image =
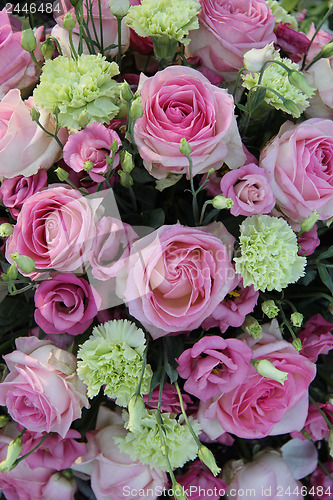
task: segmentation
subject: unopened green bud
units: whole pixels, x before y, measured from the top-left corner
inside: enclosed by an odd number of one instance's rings
[[[287,108],[291,115],[295,117],[295,118],[299,118],[300,116],[300,111],[297,105],[291,100],[288,99],[284,101],[284,106]]]
[[[67,30],[71,31],[75,28],[76,22],[73,16],[69,11],[64,17],[63,22],[63,27]]]
[[[298,312],[293,312],[295,313],[292,313],[290,318],[293,326],[298,327],[298,328],[302,326],[304,315]]]
[[[297,88],[307,95],[309,97],[310,97],[314,94],[315,90],[315,89],[310,86],[307,82],[304,76],[301,72],[293,70],[288,73],[288,78],[290,83]]]
[[[244,331],[250,335],[255,339],[263,337],[262,336],[262,328],[257,320],[253,317],[249,315],[247,315],[245,320],[241,327]]]
[[[130,110],[130,116],[135,120],[141,118],[143,115],[143,110],[140,97],[137,97],[132,103]]]
[[[32,120],[37,122],[38,121],[40,117],[40,113],[37,109],[33,108],[32,108],[30,112],[30,117],[31,115]]]
[[[130,153],[126,151],[121,165],[122,165],[123,172],[130,174],[134,167],[133,157]]]
[[[210,175],[214,173],[215,171],[214,167],[213,169],[212,167],[210,170],[209,168],[208,174]]]
[[[0,428],[4,428],[9,422],[10,421],[9,417],[5,415],[1,415],[0,418]]]
[[[175,38],[171,38],[167,36],[150,36],[153,43],[154,55],[158,60],[165,59],[171,61],[176,53],[178,42]]]
[[[41,45],[41,49],[44,59],[47,60],[51,59],[54,53],[55,47],[53,42],[52,39],[48,38],[46,38],[46,39]]]
[[[57,176],[60,181],[66,181],[68,179],[69,175],[69,173],[65,170],[60,167],[58,167],[55,171],[55,172]]]
[[[173,495],[175,499],[176,500],[188,500],[183,486],[176,482],[172,484],[172,487]]]
[[[29,52],[33,52],[36,48],[37,42],[36,44],[36,39],[33,30],[30,28],[23,30],[21,34],[21,45],[23,49]]]
[[[302,344],[301,339],[297,338],[293,340],[292,344],[294,348],[298,351],[301,351],[302,349]]]
[[[304,220],[301,224],[301,233],[310,231],[312,229],[319,218],[319,213],[315,210],[311,216]]]
[[[133,185],[133,179],[129,174],[124,172],[121,170],[119,170],[118,173],[120,177],[120,183],[123,187],[128,188],[128,187]]]
[[[119,143],[115,140],[114,140],[111,145],[110,148],[110,150],[114,153],[118,151],[119,147]]]
[[[179,151],[180,149],[180,153],[186,156],[190,156],[192,149],[190,145],[186,139],[184,138],[182,138],[180,142],[180,146]]]
[[[333,42],[329,42],[323,47],[318,55],[320,55],[320,58],[328,58],[332,56],[333,54]]]
[[[9,237],[13,232],[13,226],[9,223],[2,223],[0,226],[0,237],[5,238],[5,237]]]
[[[141,426],[142,416],[144,411],[145,405],[142,396],[136,394],[132,396],[128,404],[129,419],[127,423],[126,428],[131,432],[138,432],[141,430]]]
[[[277,316],[279,309],[276,305],[274,301],[275,300],[267,300],[262,303],[261,308],[264,314],[265,314],[271,319]]]
[[[126,102],[131,102],[133,99],[134,95],[127,81],[124,81],[121,88],[121,99]]]
[[[6,275],[7,280],[6,278],[4,281],[12,281],[16,279],[18,275],[17,264],[16,266],[15,262],[11,264],[11,265],[8,269]]]
[[[213,207],[220,210],[224,209],[228,209],[232,208],[233,204],[234,204],[232,199],[231,198],[227,198],[222,195],[217,195],[212,201],[212,203]]]
[[[83,165],[84,170],[87,172],[91,171],[94,167],[94,163],[90,160],[88,160],[84,162]]]
[[[129,4],[129,0],[110,0],[109,6],[112,13],[117,19],[121,19],[125,16],[126,16],[129,10],[130,5]]]
[[[22,450],[22,437],[20,436],[15,439],[9,443],[7,450],[7,455],[5,460],[0,463],[0,471],[9,471],[13,469],[16,465],[16,461],[20,454]]]
[[[217,476],[221,470],[217,465],[213,454],[206,446],[202,445],[199,448],[198,453],[198,457],[200,460],[202,462],[209,468],[214,476]]]
[[[19,269],[24,273],[28,274],[32,273],[35,269],[35,263],[33,259],[28,256],[22,255],[21,255],[16,252],[16,253],[11,254],[10,256],[14,261]]]
[[[333,217],[331,217],[331,218],[325,221],[323,221],[324,223],[327,227],[330,227],[333,222]]]
[[[258,373],[266,378],[268,378],[276,381],[284,385],[284,383],[287,379],[288,375],[288,373],[280,370],[275,367],[269,360],[265,359],[261,360],[256,360],[252,361],[253,366],[255,367]]]

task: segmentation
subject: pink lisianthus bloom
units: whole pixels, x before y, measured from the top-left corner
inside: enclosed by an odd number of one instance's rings
[[[316,500],[331,500],[333,491],[333,482],[332,480],[323,469],[321,466],[318,466],[315,471],[311,474],[310,479],[310,484],[309,491],[310,496]],[[332,459],[326,462],[322,464],[332,477],[333,475],[333,461]]]
[[[283,54],[291,59],[292,61],[297,62],[301,61],[310,43],[310,40],[304,33],[293,30],[295,29],[290,28],[288,24],[284,23],[279,23],[275,30],[275,34],[277,38],[276,45],[279,49],[280,48]]]
[[[242,325],[245,319],[246,315],[252,312],[258,300],[259,292],[255,290],[253,286],[244,287],[242,278],[238,275],[235,275],[240,278],[237,285],[221,302],[207,319],[203,322],[202,327],[206,330],[218,326],[223,334],[229,326],[238,327]]]
[[[197,460],[190,464],[189,470],[184,475],[176,475],[176,479],[186,492],[188,498],[192,500],[219,500],[224,495],[227,490],[227,485],[220,477],[214,477],[207,467]]]
[[[281,333],[278,329],[277,322],[273,320],[271,325],[263,325],[263,335],[261,339],[246,338],[247,342],[253,350],[253,360],[267,359],[278,369],[289,374],[283,386],[280,382],[259,375],[254,366],[250,366],[247,378],[243,382],[230,392],[201,403],[199,411],[202,416],[199,420],[202,425],[203,430],[212,440],[226,431],[247,439],[261,438],[270,435],[277,435],[302,429],[306,420],[308,409],[308,388],[316,373],[316,366],[299,353],[290,343],[282,339]],[[210,427],[210,420],[214,421]]]
[[[285,215],[293,221],[300,222],[312,215],[316,209],[319,214],[320,220],[325,220],[331,218],[333,211],[333,124],[332,120],[326,120],[313,118],[296,125],[289,122],[285,122],[278,133],[264,148],[261,153],[259,165],[265,170],[278,206]]]
[[[112,156],[111,145],[115,140],[118,144],[118,148],[122,144],[118,134],[113,130],[104,126],[102,123],[94,123],[74,134],[69,136],[68,140],[65,145],[63,151],[63,158],[66,164],[77,173],[85,170],[85,162],[92,162],[93,168],[87,172],[94,182],[103,182],[105,179],[104,175],[108,172],[109,168],[106,159],[107,155],[110,159]],[[119,153],[114,156],[113,168],[117,167],[119,163]]]
[[[224,161],[232,169],[244,164],[245,159],[234,113],[234,102],[232,96],[225,90],[212,85],[207,78],[193,68],[178,65],[169,67],[150,78],[142,77],[142,84],[139,88],[143,109],[143,117],[136,120],[134,131],[134,138],[140,154],[143,159],[145,168],[156,178],[165,178],[168,173],[186,174],[189,179],[189,161],[180,151],[180,141],[184,137],[192,147],[191,157],[193,164],[193,175],[204,173],[212,168],[218,170]]]
[[[275,199],[266,174],[263,169],[254,164],[248,164],[227,173],[221,178],[220,186],[222,193],[226,198],[231,198],[234,203],[230,210],[231,214],[235,216],[241,215],[250,216],[256,214],[269,214],[275,205]]]
[[[218,336],[205,336],[195,343],[193,347],[184,351],[177,360],[179,365],[177,369],[180,376],[185,379],[184,389],[189,393],[195,396],[202,401],[206,401],[210,398],[232,391],[243,383],[248,374],[253,353],[251,348],[243,341],[238,339],[224,339]]]
[[[27,90],[37,82],[39,77],[40,71],[31,58],[30,53],[24,50],[21,45],[21,31],[22,26],[19,20],[15,18],[15,26],[11,25],[12,17],[8,12],[8,2],[0,13],[0,30],[1,34],[0,57],[0,99],[2,99],[9,90],[16,88],[23,91]],[[38,62],[42,64],[43,56],[40,47],[44,28],[41,26],[34,31],[37,45],[34,54]]]
[[[317,361],[320,354],[327,354],[333,347],[333,334],[331,333],[333,329],[333,324],[324,319],[321,314],[317,314],[312,317],[303,325],[302,330],[297,334],[302,343],[302,349],[300,353],[314,363]]]
[[[202,8],[198,16],[199,20],[199,29],[190,34],[191,41],[188,48],[189,55],[198,56],[207,67],[219,75],[221,75],[228,81],[235,79],[238,71],[243,65],[243,55],[252,48],[261,49],[271,42],[277,40],[274,34],[275,18],[265,0],[200,0]]]
[[[320,240],[318,236],[318,230],[317,232],[318,227],[316,223],[311,230],[307,232],[302,233],[298,238],[298,243],[300,247],[298,254],[302,256],[303,255],[307,255],[305,256],[311,255],[320,244]]]
[[[101,300],[88,282],[83,278],[79,277],[72,273],[59,273],[50,280],[43,281],[38,286],[34,297],[36,309],[35,310],[35,321],[45,333],[52,334],[57,334],[66,333],[70,335],[78,335],[82,333],[89,327],[97,313]]]
[[[328,424],[317,407],[318,406],[328,419],[333,425],[333,407],[330,403],[325,404],[319,403],[315,403],[318,405],[313,404],[309,406],[308,416],[304,425],[303,430],[306,431],[313,441],[319,441],[328,438],[330,433],[330,429]],[[294,438],[298,438],[304,440],[308,439],[300,432],[292,432],[291,435]]]
[[[76,359],[73,354],[55,347],[47,341],[41,341],[34,337],[23,337],[16,339],[17,350],[3,357],[10,372],[0,386],[0,404],[7,407],[9,413],[13,419],[29,430],[40,433],[47,432],[58,432],[64,439],[74,419],[81,418],[82,406],[89,407],[86,395],[86,388],[76,374]]]
[[[180,403],[177,391],[175,386],[168,383],[164,383],[163,386],[161,404],[161,410],[164,412],[179,414],[182,412]],[[148,395],[143,395],[143,399],[147,407],[157,409],[159,402],[159,385],[153,391],[150,399],[148,399]],[[187,405],[192,403],[191,397],[187,394],[182,394],[185,412],[187,408]]]
[[[15,252],[30,257],[35,261],[36,269],[55,269],[59,271],[75,271],[89,261],[95,236],[94,213],[87,200],[76,190],[60,185],[55,185],[33,195],[25,202],[19,215],[13,233],[7,241],[6,250],[7,261],[12,262],[10,255]]]
[[[222,224],[218,223],[199,229],[177,225],[163,226],[153,233],[134,243],[123,276],[118,277],[118,294],[122,295],[129,308],[130,314],[140,321],[147,329],[154,339],[172,333],[190,331],[200,326],[233,287],[235,276],[234,268],[229,256],[228,250],[232,250],[234,239],[227,231]]]
[[[37,172],[36,174],[29,177],[25,177],[21,175],[10,179],[4,179],[0,188],[0,199],[5,206],[10,209],[10,212],[13,218],[16,219],[24,203],[29,197],[45,188],[47,185],[47,172],[43,169]]]

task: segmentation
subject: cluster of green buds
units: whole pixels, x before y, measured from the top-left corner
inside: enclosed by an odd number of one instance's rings
[[[134,167],[133,156],[127,151],[122,151],[120,157],[121,155],[121,168],[118,172],[118,173],[120,177],[120,183],[123,187],[128,188],[133,185],[133,179],[131,175],[130,175]]]

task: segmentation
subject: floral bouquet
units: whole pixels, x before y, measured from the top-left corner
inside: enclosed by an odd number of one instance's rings
[[[330,226],[333,220],[333,10],[331,1],[303,0],[38,0],[3,3],[0,13],[0,200],[1,204],[0,351],[2,355],[0,393],[0,491],[6,500],[112,500],[144,498],[199,499],[333,499],[333,251]]]

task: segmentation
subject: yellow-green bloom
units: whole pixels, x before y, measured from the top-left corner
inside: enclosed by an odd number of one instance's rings
[[[120,450],[130,455],[133,460],[140,460],[141,463],[146,464],[164,471],[168,471],[168,465],[165,455],[163,454],[164,446],[157,421],[158,414],[157,410],[149,410],[145,409],[141,421],[141,427],[139,432],[129,432],[124,436],[119,436],[114,438]],[[161,414],[166,434],[162,432],[164,436],[169,458],[172,468],[182,467],[187,461],[196,459],[198,451],[198,447],[192,436],[188,427],[185,423],[182,416],[177,419],[175,414],[171,413],[163,413]],[[198,435],[201,429],[199,422],[189,417],[194,432]],[[128,414],[124,410],[123,417],[127,423],[128,418]]]
[[[58,55],[57,59],[45,61],[39,84],[34,91],[35,106],[43,108],[52,113],[57,106],[59,110],[58,119],[60,125],[78,129],[82,128],[94,122],[108,123],[118,112],[118,101],[121,87],[111,78],[119,73],[118,65],[114,62],[110,63],[101,54],[95,55],[88,55],[82,54],[77,60]]]
[[[190,42],[190,38],[185,38],[191,30],[197,29],[199,26],[197,16],[200,9],[200,3],[196,0],[142,0],[141,5],[131,6],[128,13],[124,19],[127,25],[136,31],[137,34],[144,37],[167,37],[178,41],[186,45]]]
[[[116,403],[121,406],[126,406],[138,387],[141,373],[145,348],[145,339],[143,331],[137,328],[134,323],[126,320],[112,320],[94,328],[88,340],[81,345],[77,356],[79,360],[77,371],[78,375],[88,387],[88,397],[97,396],[101,387],[105,386],[104,393],[111,398],[116,398]],[[152,374],[151,367],[147,363],[141,386],[141,393],[146,395],[149,391]]]
[[[306,263],[306,258],[298,255],[298,246],[296,236],[292,229],[285,220],[267,215],[254,215],[244,220],[240,227],[241,232],[240,239],[240,256],[235,258],[236,268],[236,272],[242,275],[245,287],[253,284],[255,289],[265,291],[277,290],[280,291],[291,283],[295,283],[300,277],[304,276],[304,271]]]

